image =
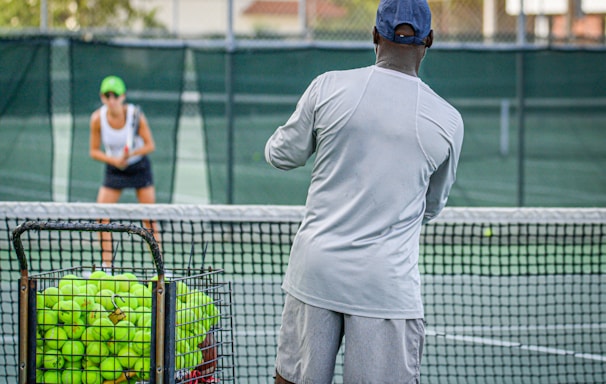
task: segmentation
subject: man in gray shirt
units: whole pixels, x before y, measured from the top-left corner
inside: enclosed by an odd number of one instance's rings
[[[369,67],[325,73],[316,78],[306,90],[289,120],[270,137],[265,148],[266,161],[276,168],[286,170],[302,166],[316,153],[303,221],[293,243],[289,264],[282,287],[286,293],[276,364],[276,383],[331,383],[337,351],[345,337],[344,383],[418,382],[424,339],[424,317],[418,261],[421,226],[438,215],[445,205],[454,180],[463,138],[463,122],[459,113],[418,78],[419,67],[427,49],[432,45],[431,14],[426,0],[382,0],[379,5],[373,39],[376,49],[376,64]]]

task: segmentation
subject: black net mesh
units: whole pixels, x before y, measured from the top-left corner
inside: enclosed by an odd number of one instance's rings
[[[423,227],[420,262],[427,327],[427,336],[422,368],[423,383],[542,383],[565,382],[601,383],[606,372],[605,276],[606,272],[606,213],[602,210],[510,210],[486,215],[486,210],[468,210],[455,212],[447,210],[443,219]],[[16,217],[14,213],[3,219],[2,262],[2,336],[4,340],[1,364],[5,365],[7,381],[16,377],[18,307],[17,296],[18,263],[9,241],[11,229],[27,219],[43,219],[62,217],[70,221],[94,221],[94,217],[114,217],[113,222],[138,225],[150,218],[156,221],[166,270],[197,270],[210,266],[224,270],[224,278],[233,284],[233,324],[235,344],[235,374],[239,382],[264,383],[271,381],[283,299],[280,287],[293,237],[299,225],[301,209],[280,207],[156,206],[137,211],[137,206],[101,208],[83,207],[53,208],[37,206]],[[100,263],[100,248],[97,236],[76,231],[59,233],[32,232],[24,240],[31,273]],[[144,268],[150,264],[149,249],[131,236],[114,236],[115,265],[118,270]],[[334,383],[342,383],[342,359],[340,355]]]

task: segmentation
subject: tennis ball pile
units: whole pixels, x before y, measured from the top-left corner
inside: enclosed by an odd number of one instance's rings
[[[97,384],[128,379],[132,382],[150,379],[150,360],[152,333],[152,284],[153,278],[145,284],[130,272],[112,277],[103,271],[95,271],[87,278],[69,274],[60,279],[57,286],[48,287],[37,294],[37,308],[36,375],[38,383],[85,384]],[[204,363],[204,353],[202,349],[208,331],[218,322],[220,314],[211,297],[199,290],[191,289],[182,281],[177,281],[175,369],[183,378],[188,372],[192,372]]]

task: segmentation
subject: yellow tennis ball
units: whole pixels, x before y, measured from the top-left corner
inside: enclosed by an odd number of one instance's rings
[[[95,364],[100,364],[102,360],[109,356],[110,352],[105,342],[100,342],[94,341],[96,342],[91,342],[87,345],[86,350],[86,356],[89,361]]]
[[[123,347],[128,345],[128,341],[117,341],[113,339],[110,340],[106,342],[106,343],[110,352],[110,355],[117,355],[117,354]]]
[[[44,383],[53,384],[61,384],[62,382],[61,371],[52,369],[45,372],[43,377]]]
[[[42,347],[37,346],[36,349],[36,368],[38,368],[42,367],[43,364],[44,350]]]
[[[102,270],[96,270],[90,274],[88,283],[92,283],[96,285],[98,290],[100,290],[101,285],[101,281],[107,276],[106,272]]]
[[[138,376],[143,380],[149,380],[151,375],[150,374],[151,367],[150,365],[150,361],[148,357],[141,357],[136,363],[134,367],[134,371],[138,372]]]
[[[88,325],[92,324],[96,320],[100,318],[108,318],[109,313],[105,309],[101,304],[95,303],[89,308],[89,312],[86,315],[86,322]]]
[[[117,283],[117,291],[122,292],[129,292],[131,287],[131,284],[139,282],[137,278],[134,274],[130,273],[124,273],[114,277]]]
[[[141,355],[134,350],[130,345],[126,345],[118,352],[117,356],[119,361],[123,368],[133,369],[136,363],[141,356]]]
[[[85,331],[81,334],[80,341],[81,341],[87,346],[88,344],[92,342],[99,341],[97,338],[99,334],[94,328],[89,326],[90,327],[85,327]]]
[[[102,305],[103,306],[105,310],[110,311],[110,312],[114,310],[114,306],[113,303],[112,298],[114,294],[114,291],[107,289],[101,289],[97,294],[95,298],[95,302]]]
[[[133,337],[131,341],[130,345],[136,353],[142,356],[150,356],[151,331],[148,329],[142,329],[137,331]]]
[[[76,319],[72,324],[66,324],[63,326],[64,330],[66,333],[68,338],[71,339],[80,340],[80,339],[86,328],[86,326],[84,320],[80,319]]]
[[[136,326],[140,328],[150,328],[152,324],[152,315],[149,311],[148,313],[142,313],[138,319],[137,318]]]
[[[182,302],[186,302],[188,299],[189,287],[184,282],[180,281],[176,282],[177,288],[177,298]]]
[[[48,370],[60,370],[63,366],[65,362],[64,358],[59,350],[54,350],[48,349],[44,355],[43,360],[43,367]]]
[[[74,384],[78,383],[78,384],[82,383],[82,371],[79,369],[64,369],[61,377],[62,379],[62,384]]]
[[[45,305],[48,308],[52,308],[59,300],[60,291],[59,291],[58,287],[48,287],[50,288],[46,288],[43,292],[44,297]]]
[[[493,234],[493,232],[491,228],[490,227],[483,229],[483,235],[486,237],[491,237]]]
[[[123,368],[119,360],[115,357],[110,357],[103,360],[100,364],[100,368],[102,376],[107,380],[116,380],[122,373]]]
[[[73,274],[67,274],[60,279],[58,285],[59,289],[66,285],[73,285],[78,286],[78,287],[83,285],[86,284],[86,280]]]
[[[85,348],[84,344],[80,341],[76,340],[68,340],[62,347],[61,351],[65,360],[70,361],[80,361],[84,356],[85,352]]]
[[[114,301],[118,307],[119,308],[125,307],[136,308],[139,306],[139,301],[136,297],[132,297],[129,290],[125,292],[120,292],[116,293],[117,297],[114,297]]]
[[[57,303],[58,316],[59,320],[65,324],[72,324],[81,318],[81,314],[82,314],[80,305],[76,301],[72,300],[65,300]]]
[[[126,311],[124,308],[123,310],[126,315],[126,320],[127,320],[136,325],[141,316],[146,313],[151,313],[151,308],[143,307],[138,307],[135,309],[130,308],[126,307]]]
[[[59,326],[55,326],[47,330],[44,335],[45,342],[45,346],[49,349],[56,350],[60,350],[67,340],[68,338],[66,333],[63,328]]]
[[[131,297],[137,299],[139,306],[152,307],[152,299],[151,292],[144,286],[140,284],[134,284],[136,285],[130,289]]]
[[[58,311],[50,309],[42,309],[37,312],[37,320],[38,330],[45,331],[57,325],[59,320],[58,315]]]
[[[116,292],[118,287],[118,283],[113,276],[109,275],[105,275],[107,276],[101,278],[100,281],[100,290],[111,290],[112,292]]]
[[[89,282],[80,290],[81,294],[85,294],[87,296],[94,296],[98,293],[99,289],[99,285],[97,283],[93,283]]]
[[[43,310],[45,307],[45,300],[44,295],[40,292],[36,292],[36,310]]]
[[[114,340],[119,341],[130,341],[134,336],[137,330],[136,325],[131,322],[127,320],[124,320],[117,323],[114,327]]]
[[[97,319],[91,324],[90,323],[90,328],[94,329],[93,336],[99,341],[108,341],[113,337],[114,333],[114,325],[109,318],[105,317]]]
[[[100,371],[99,367],[95,366],[88,366],[84,371],[82,377],[82,382],[85,384],[100,384],[103,382],[103,378]]]

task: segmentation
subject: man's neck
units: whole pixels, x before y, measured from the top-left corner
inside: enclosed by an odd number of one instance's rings
[[[416,65],[412,65],[408,63],[402,62],[396,62],[393,60],[389,60],[377,58],[375,65],[379,67],[396,71],[415,77],[418,77],[417,67]]]

